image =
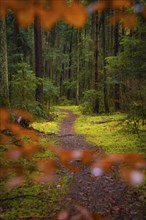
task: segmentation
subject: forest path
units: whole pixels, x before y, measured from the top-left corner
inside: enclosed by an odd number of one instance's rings
[[[144,220],[144,210],[141,199],[139,194],[130,187],[126,185],[119,179],[115,177],[115,173],[106,174],[100,177],[95,177],[91,176],[90,169],[80,164],[80,162],[75,162],[82,170],[78,173],[72,173],[68,175],[72,175],[73,179],[70,186],[69,193],[65,196],[61,202],[59,209],[71,209],[73,213],[74,208],[73,207],[77,205],[80,205],[86,208],[92,212],[101,212],[107,216],[113,217],[111,219],[124,220]],[[68,110],[61,110],[66,112],[70,115],[64,119],[60,127],[60,131],[58,141],[62,145],[64,149],[92,149],[97,150],[97,147],[91,145],[86,142],[83,135],[76,135],[73,128],[74,123],[77,116]]]

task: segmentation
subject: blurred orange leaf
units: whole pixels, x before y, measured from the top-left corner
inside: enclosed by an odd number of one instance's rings
[[[46,174],[51,174],[55,173],[56,167],[56,166],[53,160],[46,159],[42,159],[42,160],[37,161],[37,165],[38,169]]]
[[[5,159],[16,160],[22,156],[22,148],[18,147],[20,148],[16,147],[18,148],[14,147],[8,150],[8,151],[4,153],[3,158]]]
[[[146,5],[143,9],[142,13],[145,18],[146,18]]]
[[[112,0],[111,3],[111,7],[114,8],[118,9],[122,8],[129,7],[132,5],[132,1],[130,0]]]
[[[123,169],[120,171],[120,175],[123,180],[134,186],[138,186],[142,184],[144,181],[144,175],[143,173],[136,170],[128,169]]]
[[[106,1],[105,0],[102,0],[98,1],[98,2],[96,6],[96,10],[99,11],[104,11],[107,7],[108,6]]]
[[[41,10],[37,10],[39,11],[38,13],[40,17],[41,23],[44,28],[49,29],[60,19],[60,14],[55,11],[51,10],[47,11]]]
[[[62,210],[62,212],[61,210],[57,216],[57,220],[67,220],[69,216],[69,212],[65,211],[66,210]]]
[[[131,29],[135,28],[135,27],[137,23],[137,18],[135,14],[126,14],[122,16],[122,21],[125,28]]]
[[[83,5],[79,3],[75,2],[74,2],[69,6],[71,7],[65,7],[63,16],[65,21],[70,24],[78,28],[82,27],[85,23],[87,18],[87,13]]]
[[[34,19],[34,9],[32,8],[27,9],[29,8],[26,9],[21,11],[18,11],[17,14],[17,18],[20,25],[25,28],[26,27],[32,24]]]
[[[29,113],[25,111],[24,111],[21,109],[17,109],[13,110],[13,112],[18,118],[20,116],[24,119],[28,120],[32,122],[34,121],[34,117]]]
[[[6,127],[6,126],[8,122],[9,118],[9,114],[8,110],[4,108],[0,108],[0,129],[1,131],[7,128]]]
[[[24,182],[25,180],[25,176],[23,175],[19,175],[21,176],[16,176],[10,179],[6,184],[6,188],[10,189],[21,186]]]
[[[11,138],[8,136],[1,134],[0,135],[0,144],[10,144],[11,142]]]
[[[83,207],[78,205],[77,207],[76,205],[76,209],[80,212],[84,219],[91,220],[93,220],[92,215],[87,209]]]
[[[73,172],[79,172],[80,170],[80,168],[79,167],[69,163],[62,162],[62,165],[67,169]]]
[[[30,158],[36,153],[40,150],[40,147],[36,145],[33,145],[32,143],[30,144],[25,144],[23,148],[22,146],[22,152],[24,157],[26,158]]]
[[[54,181],[55,179],[56,181],[56,178],[54,174],[46,174],[40,173],[42,174],[37,175],[39,174],[33,175],[31,177],[32,181],[34,181],[38,183],[42,184]]]
[[[116,13],[116,14],[110,17],[109,20],[110,24],[115,24],[120,22],[120,21],[122,22],[124,27],[127,28],[132,29],[136,26],[137,22],[137,19],[135,14],[129,13]]]

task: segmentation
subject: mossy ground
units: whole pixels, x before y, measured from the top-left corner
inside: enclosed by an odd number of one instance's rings
[[[144,132],[142,132],[138,135],[137,133],[131,133],[127,128],[126,122],[118,121],[125,118],[126,116],[122,114],[115,114],[111,116],[85,116],[87,117],[82,116],[78,118],[75,124],[75,129],[77,133],[84,134],[86,137],[87,142],[89,142],[93,144],[101,147],[107,154],[112,153],[126,153],[131,152],[142,153],[144,154],[146,139]],[[103,120],[108,120],[111,118],[113,121],[105,123],[97,123]]]
[[[58,111],[55,107],[55,112],[51,113],[55,116],[54,117],[52,121],[46,121],[48,122],[41,120],[43,121],[36,121],[30,125],[34,128],[34,129],[44,133],[47,134],[57,134],[59,130],[59,126],[62,120],[66,117],[67,117],[68,114],[65,112],[61,112],[59,109]]]
[[[100,146],[106,154],[113,153],[120,153],[135,152],[144,154],[146,140],[146,136],[144,131],[140,131],[139,134],[131,132],[131,131],[127,125],[126,119],[127,115],[126,114],[118,113],[110,115],[88,116],[83,116],[80,111],[79,107],[75,106],[63,106],[58,108],[54,121],[48,122],[42,121],[33,123],[33,127],[42,132],[47,134],[52,133],[57,134],[59,130],[59,126],[63,118],[67,116],[67,113],[64,113],[58,109],[67,109],[73,111],[78,117],[75,123],[75,129],[76,133],[80,134],[84,134],[87,142],[90,142],[96,146]],[[33,218],[38,219],[43,218],[47,218],[50,212],[55,209],[57,205],[57,201],[66,193],[69,186],[70,179],[66,176],[62,176],[57,183],[50,183],[43,185],[33,183],[28,180],[24,185],[16,189],[8,190],[4,189],[5,180],[1,181],[0,185],[1,197],[1,203],[0,218],[5,219],[10,219],[10,220],[22,218],[32,219]],[[54,144],[53,140],[46,138],[42,138],[41,141],[42,145],[44,146],[42,151],[34,155],[33,160],[37,160],[37,158],[43,158],[56,159],[56,155],[49,151],[48,144]],[[24,167],[28,167],[30,162],[32,161],[20,160],[20,163],[24,163]],[[6,149],[1,148],[1,153]]]
[[[74,127],[77,134],[81,134],[85,135],[86,140],[94,145],[101,147],[104,151],[104,152],[108,154],[113,153],[126,153],[131,152],[145,154],[146,144],[146,132],[141,128],[139,132],[138,133],[134,132],[131,128],[131,123],[133,122],[128,123],[127,119],[127,115],[123,113],[116,113],[104,115],[105,114],[94,116],[88,116],[82,115],[80,111],[80,107],[76,106],[69,106],[65,107],[61,107],[61,108],[65,108],[70,110],[72,111],[79,116],[76,121]]]
[[[1,194],[2,202],[1,200],[1,205],[3,208],[3,215],[1,212],[1,217],[4,217],[1,219],[5,219],[14,220],[21,218],[26,219],[33,219],[31,218],[40,219],[44,219],[49,216],[50,213],[57,207],[57,203],[64,194],[66,193],[69,186],[69,177],[65,176],[61,178],[60,179],[56,185],[56,183],[44,184],[46,185],[35,184],[31,182],[27,182],[22,186],[16,189],[11,190],[9,191],[5,191],[3,190]],[[1,182],[0,188],[3,188],[3,184]]]
[[[66,194],[69,187],[70,180],[68,176],[64,175],[59,177],[58,181],[52,182],[45,184],[37,184],[33,182],[26,178],[25,184],[20,187],[9,190],[5,187],[6,179],[3,179],[0,184],[0,192],[1,196],[0,201],[1,201],[0,210],[0,219],[5,219],[14,220],[23,218],[24,219],[43,219],[48,218],[51,212],[57,207],[57,203],[61,198],[65,194]],[[54,137],[42,137],[40,141],[42,146],[42,150],[34,155],[31,159],[28,160],[24,158],[20,158],[17,162],[17,164],[23,166],[27,170],[31,166],[32,162],[36,161],[42,159],[40,158],[47,159],[56,160],[56,156],[53,152],[49,150],[49,146],[54,145]],[[63,119],[67,116],[67,113],[63,113],[59,111],[55,114],[54,120],[50,122],[41,121],[39,122],[34,122],[32,126],[33,128],[46,134],[54,133],[57,134],[59,130],[59,125]],[[0,154],[1,156],[7,148],[7,146],[1,147]],[[7,165],[7,161],[1,159],[1,165]],[[57,173],[61,172],[58,169]],[[29,176],[29,171],[28,174]],[[14,174],[9,174],[12,175]]]

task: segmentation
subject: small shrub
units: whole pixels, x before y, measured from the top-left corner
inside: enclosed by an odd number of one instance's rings
[[[96,105],[97,95],[98,95],[96,90],[88,90],[84,92],[84,94],[81,106],[80,105],[81,111],[81,112],[86,115],[90,115],[90,114],[94,113],[95,105]]]
[[[59,104],[65,106],[71,105],[73,103],[64,96],[61,96],[59,99]]]

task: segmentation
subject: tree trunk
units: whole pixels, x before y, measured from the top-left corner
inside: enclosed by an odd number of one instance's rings
[[[0,20],[0,106],[9,106],[9,96],[8,79],[8,74],[7,57],[7,48],[6,31],[6,23],[5,18],[1,17]]]
[[[76,92],[76,103],[78,106],[79,102],[79,93],[80,91],[79,92],[80,86],[80,52],[79,48],[80,50],[79,45],[79,43],[80,33],[78,28],[77,33],[77,77]]]
[[[72,59],[72,41],[73,35],[73,31],[72,29],[70,38],[69,51],[69,57],[68,72],[68,81],[70,82],[71,81],[72,69],[71,71]],[[67,90],[67,99],[71,99],[71,90],[69,87]]]
[[[98,94],[99,74],[99,16],[97,13],[95,16],[95,82],[94,87]],[[95,105],[95,110],[94,108],[95,113],[98,113],[99,111],[99,98],[97,94],[97,97]]]
[[[118,76],[116,76],[116,81],[114,90],[115,92],[114,96],[115,104],[115,111],[119,111],[120,109],[120,86],[118,80]],[[119,48],[119,24],[115,24],[114,33],[114,38],[115,36],[114,41],[114,56],[117,56]]]
[[[35,73],[38,80],[38,82],[36,86],[36,101],[38,101],[40,106],[42,107],[43,103],[43,81],[42,83],[43,75],[43,70],[42,53],[42,37],[41,26],[40,21],[38,17],[35,17],[34,24],[34,36],[35,52]]]
[[[105,61],[106,55],[106,44],[105,33],[106,35],[105,30],[105,13],[103,13],[102,16],[102,32],[103,48],[103,77],[104,81],[103,85],[104,93],[104,100],[105,112],[109,112],[108,96],[107,84],[107,80],[106,65],[106,59]]]

